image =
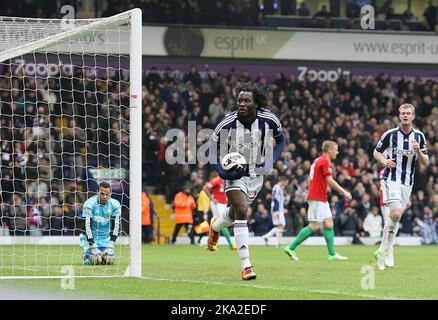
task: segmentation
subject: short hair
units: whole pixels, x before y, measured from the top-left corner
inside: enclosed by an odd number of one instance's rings
[[[99,183],[99,189],[102,188],[110,188],[111,190],[111,185],[107,182],[105,181],[103,181]]]
[[[262,84],[259,83],[245,82],[242,81],[237,83],[234,91],[237,98],[240,93],[241,92],[245,91],[252,92],[253,94],[254,102],[258,109],[259,108],[266,108],[267,106],[266,92],[265,91]]]
[[[336,142],[329,140],[325,140],[322,145],[322,150],[323,152],[327,152],[330,148],[336,146],[337,144]]]
[[[399,114],[403,108],[404,109],[411,108],[412,110],[412,112],[415,116],[415,108],[412,104],[408,103],[406,103],[402,104],[399,108]]]
[[[279,181],[282,180],[284,180],[285,181],[289,179],[284,175],[280,175],[279,177]]]

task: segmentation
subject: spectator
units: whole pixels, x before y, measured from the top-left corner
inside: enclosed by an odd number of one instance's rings
[[[26,206],[21,195],[15,194],[12,199],[10,203],[2,205],[2,209],[3,215],[7,218],[2,221],[7,224],[9,229],[10,236],[25,236],[27,233],[27,213]]]
[[[399,229],[398,236],[403,237],[408,237],[413,235],[414,233],[414,227],[416,224],[416,216],[413,211],[412,208],[407,208],[407,209],[403,214],[401,217]]]
[[[331,15],[327,8],[327,5],[323,4],[319,12],[318,10],[313,17],[316,18],[314,17],[319,17],[330,18],[331,16]]]
[[[217,125],[218,121],[222,119],[224,115],[224,108],[222,104],[220,102],[219,97],[215,96],[213,100],[209,107],[209,114],[211,122],[215,125]]]
[[[339,216],[338,221],[334,224],[339,223],[339,227],[341,235],[353,238],[352,243],[355,244],[362,244],[358,237],[358,220],[357,213],[353,207],[348,204]]]
[[[363,227],[370,237],[381,237],[381,235],[383,228],[382,217],[379,213],[378,208],[377,206],[373,206],[370,211],[367,215],[365,219]]]
[[[359,18],[361,9],[360,5],[357,2],[357,0],[351,0],[353,1],[349,1],[346,7],[346,16],[349,18]]]
[[[422,243],[425,244],[437,244],[438,242],[438,237],[436,227],[436,222],[434,219],[431,209],[428,207],[424,207],[423,214],[423,218],[421,219],[417,219],[417,223],[418,223],[421,229],[420,233],[422,238]]]
[[[388,23],[389,21],[387,20],[396,19],[397,17],[397,16],[394,11],[394,7],[390,6],[386,12],[385,19]]]
[[[304,1],[302,1],[297,11],[298,12],[298,16],[309,16],[310,14],[310,12]]]
[[[435,31],[435,27],[437,23],[437,12],[438,14],[437,8],[433,3],[433,1],[429,1],[428,3],[428,7],[426,7],[423,13],[423,18],[424,16],[426,20],[430,30],[433,31]]]
[[[257,206],[257,210],[254,212],[252,216],[248,222],[249,225],[251,225],[255,236],[261,236],[265,234],[273,227],[271,218],[269,213],[265,206],[262,204],[258,204]]]
[[[414,16],[412,12],[408,7],[403,13],[402,18],[405,21],[413,20],[414,18]]]
[[[190,239],[191,244],[194,244],[194,238],[191,230],[193,223],[193,211],[196,207],[195,200],[191,194],[192,190],[187,185],[183,191],[179,192],[174,199],[175,221],[175,226],[171,242],[173,244],[175,243],[179,232],[183,226],[186,228],[186,231]]]
[[[153,215],[155,215],[154,207],[153,203],[148,195],[144,190],[142,193],[142,240],[143,242],[148,244],[152,242],[154,240],[153,233],[154,228],[153,227]]]
[[[190,82],[195,88],[200,89],[202,80],[197,68],[195,65],[191,65],[190,68],[189,72],[185,75],[184,80],[183,80],[185,83]]]
[[[150,92],[153,92],[154,90],[159,88],[162,82],[162,79],[158,72],[156,67],[154,65],[146,74],[146,76],[143,81],[143,83]]]

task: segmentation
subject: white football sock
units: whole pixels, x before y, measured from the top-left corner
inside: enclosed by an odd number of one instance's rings
[[[218,218],[216,219],[212,226],[213,230],[217,231],[218,232],[224,228],[228,227],[232,225],[233,225],[234,221],[232,221],[229,217],[228,212],[229,214],[229,207],[227,207],[227,209],[224,215],[220,217],[216,217]]]
[[[393,231],[389,233],[388,238],[388,243],[387,250],[389,250],[393,248],[394,241],[396,237],[397,233],[399,229],[399,225],[400,225],[399,221],[393,221]]]
[[[277,227],[273,227],[275,228],[272,228],[269,232],[262,236],[265,238],[268,238],[273,236],[274,234],[278,232],[279,229]]]
[[[279,247],[281,244],[281,240],[283,232],[283,230],[279,229],[276,233],[277,243]]]
[[[395,224],[390,218],[385,224],[383,231],[382,241],[380,246],[379,251],[382,254],[386,253],[390,246],[395,236],[394,235]],[[397,221],[397,225],[399,224]]]
[[[239,255],[241,260],[241,267],[242,269],[253,266],[252,265],[249,259],[249,231],[248,226],[246,220],[236,220],[234,223],[234,235],[238,250]]]

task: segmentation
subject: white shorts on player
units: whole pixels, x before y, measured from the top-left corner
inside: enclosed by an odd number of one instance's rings
[[[211,201],[210,204],[210,208],[213,216],[217,218],[220,217],[224,217],[227,209],[227,205],[226,203],[222,203]]]
[[[308,200],[309,207],[308,210],[308,221],[311,222],[322,222],[327,219],[332,218],[332,215],[329,204],[328,202],[325,202],[313,200]]]
[[[246,196],[246,200],[248,207],[256,197],[258,193],[261,189],[263,185],[263,176],[249,177],[245,176],[237,180],[225,180],[225,193],[232,190],[241,190]]]
[[[272,218],[272,222],[274,226],[281,226],[281,225],[285,226],[286,224],[284,212],[283,213],[281,212],[278,211],[271,213]]]
[[[381,182],[382,186],[382,190],[383,202],[387,204],[390,209],[400,209],[405,210],[409,202],[410,197],[412,190],[412,186],[404,185],[398,182],[383,180]]]

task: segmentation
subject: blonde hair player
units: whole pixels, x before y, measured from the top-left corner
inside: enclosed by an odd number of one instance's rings
[[[380,248],[374,253],[377,263],[378,270],[385,270],[385,259],[387,262],[387,266],[394,266],[394,259],[392,247],[395,238],[399,228],[399,223],[402,213],[406,209],[411,193],[414,180],[415,165],[416,159],[423,165],[428,165],[429,159],[427,152],[427,144],[425,136],[421,131],[413,128],[413,121],[415,118],[415,109],[413,105],[407,103],[400,106],[399,113],[400,125],[385,132],[379,141],[374,151],[374,158],[382,164],[385,168],[382,179],[382,192],[384,203],[390,208],[389,218],[385,223]]]
[[[338,154],[338,146],[336,142],[328,140],[323,142],[322,147],[323,154],[314,161],[311,167],[309,177],[309,190],[307,198],[309,206],[308,211],[308,217],[309,225],[302,229],[293,243],[283,249],[291,259],[297,261],[299,259],[295,252],[295,248],[320,228],[321,221],[323,224],[324,229],[323,231],[329,253],[328,260],[347,260],[348,258],[336,253],[334,246],[334,238],[333,221],[327,195],[327,186],[329,186],[343,195],[347,199],[352,200],[352,195],[342,187],[333,179],[330,165],[332,160],[334,160]]]

